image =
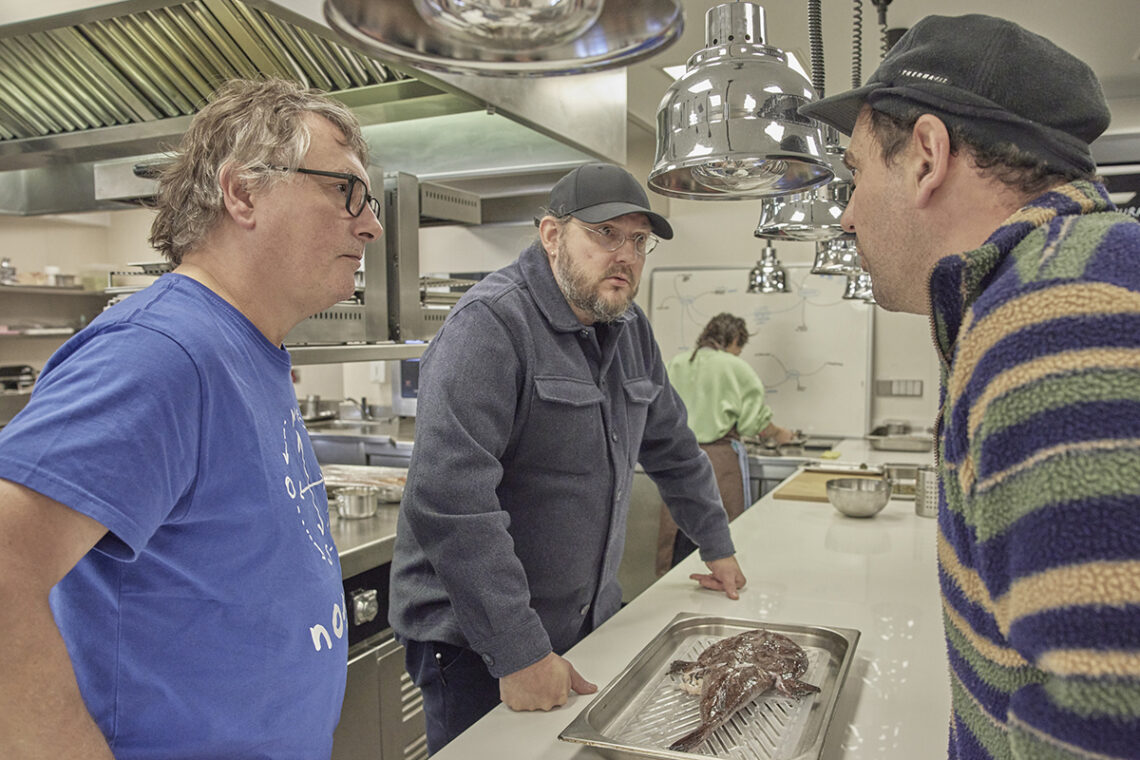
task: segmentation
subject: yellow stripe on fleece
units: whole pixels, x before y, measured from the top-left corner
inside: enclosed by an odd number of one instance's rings
[[[1051,320],[1073,317],[1140,312],[1140,292],[1134,292],[1118,286],[1096,282],[1082,282],[1055,286],[1046,291],[1027,293],[1004,304],[975,323],[970,319],[971,311],[963,323],[962,334],[967,339],[960,341],[955,362],[955,371],[948,381],[947,398],[952,406],[957,404],[973,374],[973,369],[984,355],[999,341],[1021,329],[1040,323],[1045,315]]]
[[[1140,604],[1140,560],[1115,562],[1107,561],[1064,566],[1040,572],[1015,581],[1005,595],[995,601],[1000,608],[1009,608],[1011,621],[1052,609],[1077,606],[1119,606]]]
[[[1003,667],[1012,669],[1025,667],[1029,664],[1016,650],[998,645],[990,639],[980,635],[970,626],[969,622],[943,600],[943,611],[949,624],[969,643],[971,647],[990,663]]]
[[[1140,655],[1134,650],[1124,650],[1106,651],[1082,649],[1070,649],[1066,650],[1051,650],[1043,653],[1038,659],[1038,664],[1041,669],[1066,677],[1075,676],[1099,677],[1114,676],[1140,678]]]

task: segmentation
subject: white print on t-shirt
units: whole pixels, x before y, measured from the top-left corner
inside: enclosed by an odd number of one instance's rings
[[[342,591],[339,603],[333,604],[330,628],[337,639],[344,637],[346,627],[346,612],[344,596]],[[309,630],[315,650],[319,651],[325,647],[332,649],[332,639],[328,628],[321,624],[311,626]]]
[[[323,476],[318,465],[306,462],[304,441],[307,436],[298,407],[283,422],[282,432],[283,440],[283,456],[286,471],[284,481],[285,493],[295,508],[302,526],[312,545],[326,564],[334,565],[335,552],[329,529],[327,505],[323,508],[317,497],[323,482]]]

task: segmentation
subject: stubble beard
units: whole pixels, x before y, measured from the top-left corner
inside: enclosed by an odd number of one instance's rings
[[[588,314],[597,322],[607,323],[615,321],[628,311],[640,286],[635,284],[634,275],[630,268],[616,264],[607,269],[600,281],[591,283],[589,275],[578,267],[568,254],[565,244],[560,240],[558,247],[556,264],[554,268],[555,279],[564,295],[571,305]],[[615,296],[614,300],[608,300],[601,295],[601,284],[607,278],[616,274],[623,274],[633,286],[628,297]]]

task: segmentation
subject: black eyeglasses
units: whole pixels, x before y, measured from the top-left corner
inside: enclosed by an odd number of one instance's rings
[[[315,170],[304,168],[293,168],[276,166],[269,169],[281,171],[291,171],[296,173],[334,178],[343,180],[348,183],[344,190],[346,211],[353,217],[358,217],[363,211],[366,205],[371,208],[374,215],[379,219],[380,209],[380,201],[368,192],[365,181],[353,174]]]

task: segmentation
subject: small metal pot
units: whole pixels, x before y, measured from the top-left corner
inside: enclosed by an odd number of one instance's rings
[[[340,517],[348,519],[361,519],[368,518],[376,514],[379,504],[379,489],[374,486],[352,486],[337,489],[336,502]]]

